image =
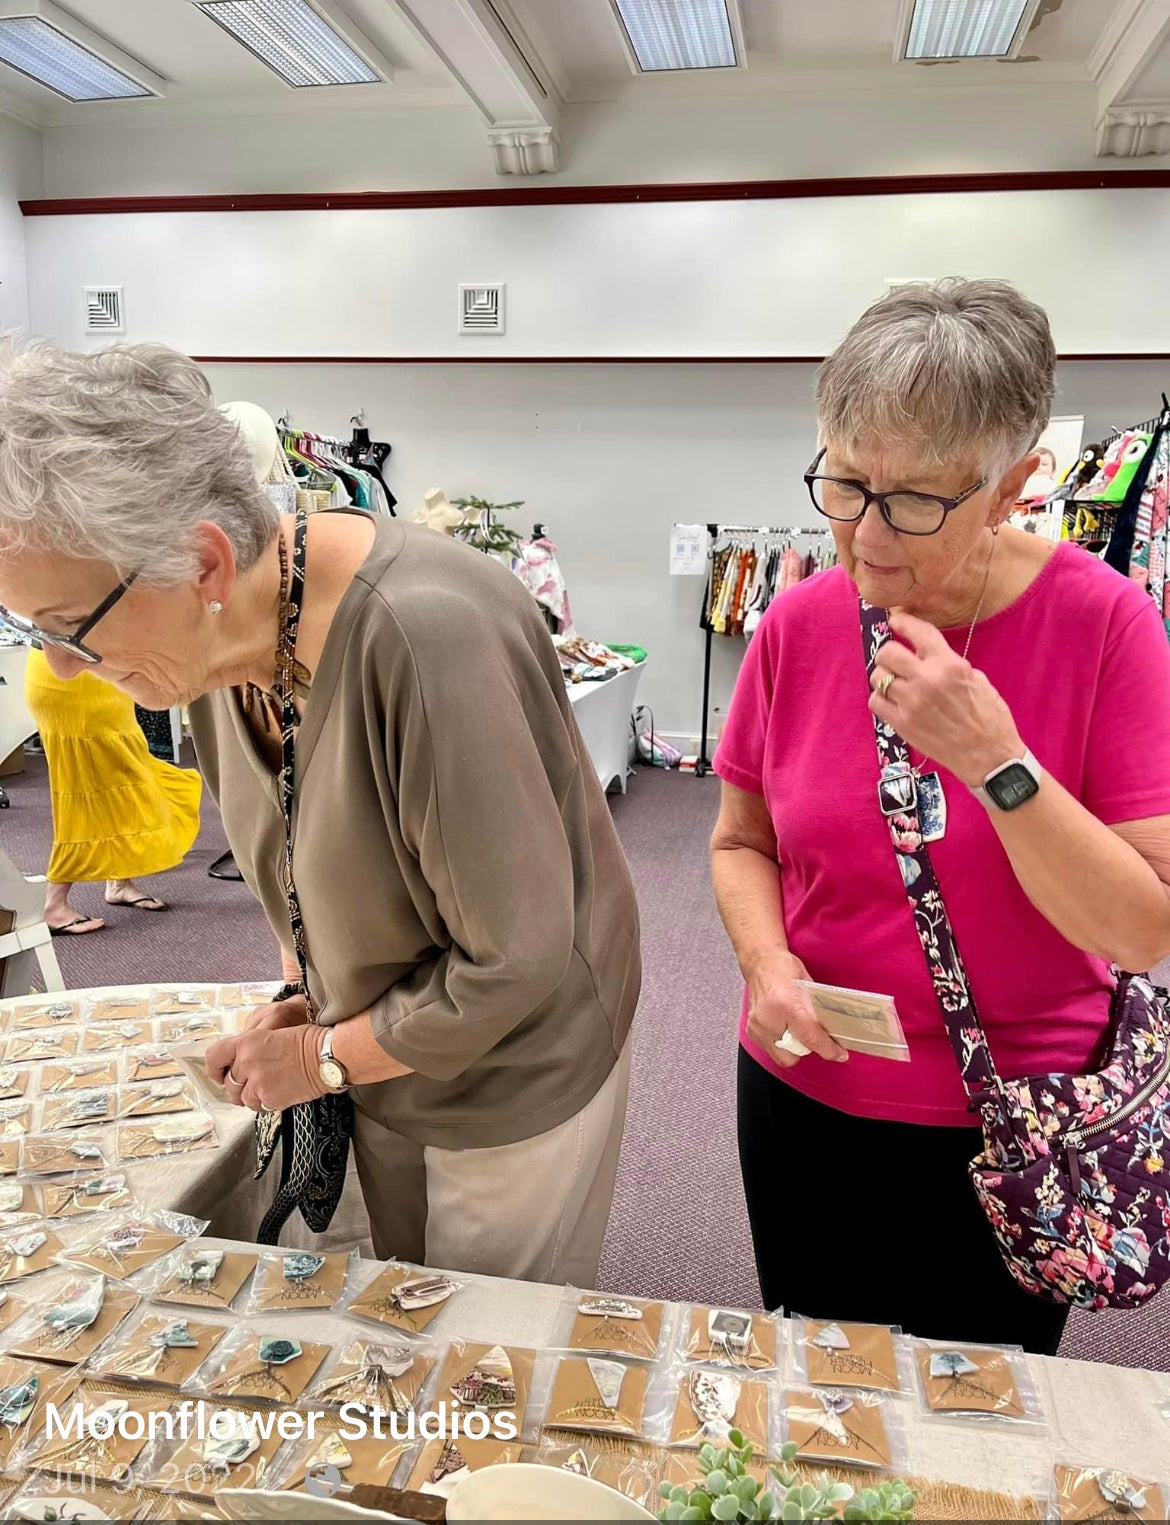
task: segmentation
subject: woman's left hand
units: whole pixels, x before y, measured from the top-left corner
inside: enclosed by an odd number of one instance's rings
[[[945,768],[971,788],[979,786],[989,773],[1026,750],[1007,704],[983,674],[953,650],[936,627],[904,612],[890,615],[890,628],[900,640],[887,642],[880,651],[871,680],[870,711],[892,726],[907,744]]]
[[[318,1073],[318,1053],[322,1031],[313,1024],[305,1023],[287,1027],[252,1029],[214,1041],[205,1052],[208,1071],[214,1080],[224,1085],[229,1101],[255,1110],[266,1109],[279,1111],[326,1094]]]

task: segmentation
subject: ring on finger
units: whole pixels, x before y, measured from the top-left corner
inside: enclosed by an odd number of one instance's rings
[[[885,699],[890,689],[896,680],[896,675],[892,673],[885,673],[876,685],[876,691],[879,697]]]
[[[786,1031],[780,1039],[775,1040],[775,1047],[799,1058],[807,1056],[811,1051],[790,1031]]]
[[[225,1074],[224,1081],[225,1085],[239,1085],[230,1068]]]

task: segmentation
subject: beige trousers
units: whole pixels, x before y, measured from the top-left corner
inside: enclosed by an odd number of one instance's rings
[[[375,1255],[446,1269],[590,1288],[595,1284],[615,1183],[627,1102],[632,1040],[627,1040],[621,1057],[597,1094],[579,1113],[545,1133],[512,1144],[476,1149],[452,1150],[413,1143],[355,1110],[353,1143],[355,1163],[369,1217]]]

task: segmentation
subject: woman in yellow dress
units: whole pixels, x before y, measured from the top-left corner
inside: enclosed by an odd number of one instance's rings
[[[32,649],[27,666],[26,699],[41,736],[48,765],[55,836],[47,874],[46,921],[54,935],[80,935],[102,929],[104,920],[77,913],[67,900],[74,883],[106,880],[105,902],[150,911],[163,911],[166,903],[142,891],[134,880],[176,867],[190,849],[198,833],[201,775],[153,757],[136,719],[132,698],[88,671],[66,681],[55,676],[41,650]]]

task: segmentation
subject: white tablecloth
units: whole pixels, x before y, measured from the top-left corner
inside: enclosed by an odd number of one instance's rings
[[[630,740],[630,718],[636,702],[637,691],[645,663],[603,681],[587,681],[569,686],[568,692],[574,715],[604,790],[608,789],[616,779],[625,793]]]

